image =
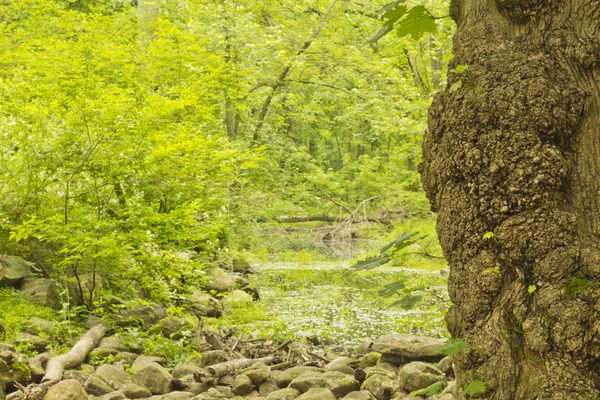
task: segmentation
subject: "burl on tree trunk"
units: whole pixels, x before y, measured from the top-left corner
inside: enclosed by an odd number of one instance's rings
[[[488,390],[477,398],[506,400],[521,399],[599,399],[600,389],[600,4],[599,0],[452,0],[450,13],[458,26],[454,44],[455,58],[451,66],[466,65],[450,73],[447,88],[433,102],[423,146],[422,181],[434,211],[438,212],[438,235],[450,267],[449,290],[453,305],[446,318],[450,333],[470,346],[456,358],[459,395],[463,399],[463,389],[476,379],[484,382]]]

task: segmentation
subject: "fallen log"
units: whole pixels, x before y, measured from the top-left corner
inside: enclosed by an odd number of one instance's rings
[[[216,378],[218,378],[248,367],[258,362],[262,362],[266,364],[272,363],[276,359],[272,356],[265,357],[256,359],[246,359],[248,358],[237,359],[213,365],[207,368],[210,373]]]
[[[51,358],[48,362],[45,375],[42,379],[42,382],[59,382],[62,378],[63,372],[65,369],[74,368],[83,362],[90,351],[97,347],[100,341],[106,332],[106,328],[103,324],[99,324],[89,330],[73,347],[70,351],[64,354]]]

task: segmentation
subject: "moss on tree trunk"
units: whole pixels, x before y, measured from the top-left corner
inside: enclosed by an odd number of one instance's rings
[[[463,64],[468,66],[465,72],[450,73],[447,89],[436,97],[430,109],[429,126],[423,145],[422,181],[434,211],[438,212],[438,234],[450,267],[449,290],[453,305],[446,318],[451,335],[462,338],[470,345],[456,360],[459,392],[476,379],[484,381],[488,390],[479,399],[598,399],[600,390],[600,295],[597,282],[600,278],[600,106],[600,8],[597,0],[452,0],[451,13],[458,26],[454,44],[455,56],[452,67]]]

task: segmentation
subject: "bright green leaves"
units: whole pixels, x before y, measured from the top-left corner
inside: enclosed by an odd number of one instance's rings
[[[366,259],[358,262],[350,268],[358,271],[361,270],[370,270],[385,264],[390,261],[390,258],[384,257],[370,257]]]
[[[530,294],[536,291],[537,290],[537,286],[535,285],[529,285],[528,288],[528,293],[530,293]]]
[[[464,64],[459,64],[458,66],[451,70],[449,71],[457,74],[461,74],[468,70],[468,65]]]
[[[423,298],[423,296],[421,295],[416,295],[408,294],[403,297],[399,300],[393,302],[390,306],[391,307],[399,306],[404,309],[407,310],[413,309]]]
[[[453,339],[449,340],[443,345],[439,347],[435,350],[435,354],[439,354],[447,356],[453,356],[457,354],[464,349],[468,347],[466,343],[462,339],[458,338],[459,339]]]
[[[473,380],[464,390],[464,392],[465,396],[472,397],[478,394],[482,394],[483,392],[484,394],[487,389],[486,385],[483,381],[479,380]]]
[[[406,234],[404,234],[380,249],[378,256],[368,258],[360,261],[349,268],[357,271],[362,270],[369,270],[388,263],[391,259],[391,255],[386,254],[390,249],[392,254],[393,254],[415,243],[415,242],[412,238],[419,233],[417,232]]]
[[[489,239],[493,238],[494,236],[494,232],[489,231],[485,233],[482,237],[482,238],[486,240]]]
[[[398,37],[411,36],[413,40],[418,40],[423,37],[426,33],[435,33],[437,30],[436,18],[424,7],[420,5],[414,6],[409,9],[403,4],[406,0],[400,0],[388,4],[378,11],[382,14],[384,21],[384,25],[378,32],[366,41],[366,43],[375,43],[395,28]]]
[[[441,381],[433,384],[423,389],[411,392],[409,395],[412,396],[421,396],[432,397],[442,392],[443,390],[446,386],[447,385],[445,381]]]

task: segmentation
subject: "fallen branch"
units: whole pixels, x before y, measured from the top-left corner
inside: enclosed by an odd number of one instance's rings
[[[210,373],[216,378],[218,378],[248,367],[256,363],[261,362],[268,364],[273,362],[275,358],[271,356],[255,359],[245,359],[247,358],[237,359],[213,365],[207,368]]]
[[[52,358],[48,362],[46,372],[41,382],[59,382],[62,378],[63,372],[65,369],[74,368],[83,362],[90,351],[96,347],[106,332],[106,328],[103,324],[99,324],[88,331],[73,347],[69,352]]]

